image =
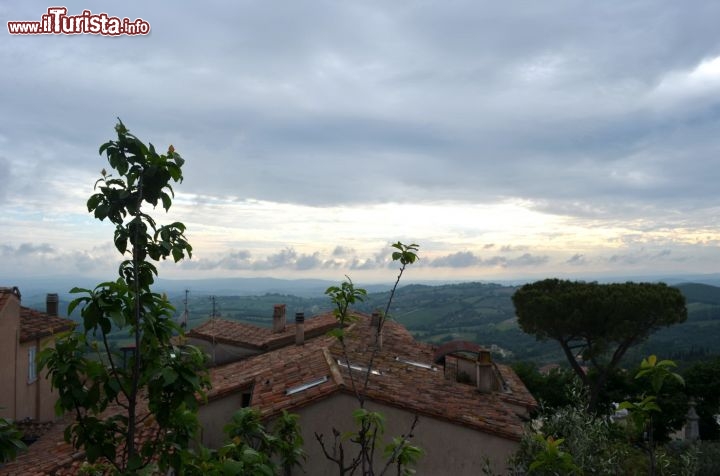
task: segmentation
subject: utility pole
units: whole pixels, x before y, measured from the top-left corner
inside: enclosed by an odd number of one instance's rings
[[[185,290],[184,307],[184,311],[181,320],[181,328],[186,329],[188,324],[189,317],[188,302],[188,296],[189,290],[187,289]]]
[[[212,359],[214,365],[217,362],[216,357],[216,342],[214,332],[214,323],[216,315],[216,296],[212,295],[211,297],[212,305],[212,312],[210,320],[211,325],[212,345]]]

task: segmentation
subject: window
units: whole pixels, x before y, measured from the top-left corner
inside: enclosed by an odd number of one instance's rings
[[[33,346],[28,349],[28,383],[34,383],[37,379],[37,364],[36,359],[37,347]]]
[[[417,367],[423,368],[428,370],[437,371],[436,367],[429,364],[427,364],[411,360],[404,359],[396,355],[395,360],[405,364],[411,365]]]
[[[249,407],[251,402],[252,397],[252,393],[248,391],[242,393],[241,398],[241,407],[244,408]]]
[[[369,370],[365,367],[364,367],[350,363],[350,364],[341,360],[342,359],[337,359],[337,364],[355,371],[365,373]],[[373,369],[369,372],[373,375],[382,375],[382,372],[374,369]]]
[[[286,395],[291,395],[308,389],[319,385],[328,381],[328,376],[323,376],[323,377],[288,389],[285,391]]]

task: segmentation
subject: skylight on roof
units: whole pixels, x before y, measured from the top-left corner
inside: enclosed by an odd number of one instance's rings
[[[397,356],[396,355],[395,360],[399,362],[433,371],[437,371],[437,368],[434,366],[420,362],[405,359],[401,358]]]
[[[293,387],[287,389],[285,393],[289,395],[295,394],[319,385],[328,381],[328,376],[323,376],[323,377],[303,384]]]
[[[337,363],[342,366],[358,372],[367,372],[368,368],[357,365],[351,363],[349,364],[339,359],[337,359]],[[382,375],[382,372],[374,369],[369,372],[374,375]]]

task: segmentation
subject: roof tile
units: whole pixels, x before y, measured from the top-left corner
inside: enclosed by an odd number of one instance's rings
[[[213,318],[186,333],[188,337],[248,347],[265,351],[280,348],[294,343],[296,334],[296,323],[288,323],[283,332],[276,333],[270,328],[224,319]],[[304,330],[306,339],[322,335],[337,326],[337,321],[333,313],[329,312],[311,318],[304,321]]]
[[[25,342],[53,335],[57,333],[72,329],[75,325],[74,321],[56,316],[51,315],[25,307],[21,307],[20,312],[20,342]]]
[[[374,400],[512,439],[519,439],[523,430],[523,422],[513,409],[512,404],[530,408],[536,405],[535,400],[509,367],[501,365],[497,366],[508,387],[508,392],[481,393],[473,386],[445,379],[443,372],[408,364],[407,360],[432,365],[435,349],[432,345],[415,341],[406,328],[396,322],[386,321],[383,333],[383,347],[374,357],[373,368],[380,371],[381,375],[370,375],[366,397]],[[338,391],[352,392],[352,378],[358,388],[365,373],[347,369],[341,344],[334,337],[322,336],[298,346],[294,345],[214,368],[211,372],[213,388],[207,396],[211,399],[218,398],[243,387],[254,384],[252,403],[267,418],[283,410],[292,410]],[[370,317],[364,316],[346,332],[345,342],[351,366],[368,367],[374,349],[375,329],[369,325]],[[328,380],[310,389],[287,396],[286,390],[300,384],[311,382],[326,375]]]
[[[473,386],[446,379],[443,371],[406,363],[410,362],[432,365],[436,348],[428,344],[417,342],[403,326],[388,320],[383,328],[383,348],[374,355],[373,368],[381,371],[381,375],[370,375],[366,394],[368,399],[513,440],[520,440],[524,423],[511,407],[516,404],[528,408],[536,406],[535,400],[510,368],[502,365],[497,366],[510,392],[481,393]],[[285,410],[290,411],[312,404],[337,392],[353,392],[353,380],[360,386],[359,378],[365,375],[337,363],[345,361],[342,346],[337,339],[326,335],[320,335],[300,345],[291,345],[240,361],[216,367],[210,370],[213,387],[208,393],[208,400],[219,399],[233,393],[252,389],[251,405],[259,410],[264,417],[272,417]],[[85,455],[74,451],[71,445],[63,442],[62,432],[65,425],[59,423],[14,462],[3,467],[3,474],[29,474],[28,469],[42,475],[77,475]],[[359,315],[359,321],[347,328],[344,339],[350,364],[367,368],[375,346],[375,328],[369,325],[370,316]],[[288,395],[287,390],[295,386],[313,383],[324,377],[328,378],[307,389]]]

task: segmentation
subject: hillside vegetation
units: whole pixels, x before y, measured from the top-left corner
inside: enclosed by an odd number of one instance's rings
[[[493,348],[496,359],[509,361],[532,360],[540,363],[566,362],[557,345],[552,342],[540,342],[518,329],[511,297],[518,287],[476,282],[433,286],[415,284],[402,287],[396,293],[392,317],[404,325],[420,340],[436,343],[457,339],[474,341]],[[688,318],[686,322],[660,331],[652,335],[648,341],[631,350],[626,360],[639,361],[643,356],[655,354],[682,362],[694,361],[709,355],[720,354],[720,287],[695,283],[676,284],[687,300]],[[303,312],[308,316],[331,310],[330,301],[325,297],[306,297],[277,293],[266,293],[261,295],[243,296],[220,295],[215,297],[216,316],[266,326],[271,326],[273,304],[287,304],[287,320],[293,320],[295,312]],[[214,304],[210,295],[190,292],[187,305],[190,311],[189,329],[209,319]],[[388,296],[387,292],[369,293],[366,301],[357,306],[358,310],[369,312],[382,307]],[[179,317],[184,307],[184,295],[176,295],[170,297]],[[34,307],[42,310],[45,303],[38,301]],[[112,336],[120,343],[124,340],[119,336]]]
[[[540,342],[518,329],[511,298],[517,287],[496,284],[474,283],[463,283],[442,286],[410,285],[401,288],[396,292],[392,317],[404,325],[420,340],[437,343],[458,339],[471,340],[493,348],[497,359],[504,360],[533,360],[537,362],[565,362],[557,345],[551,342]],[[707,355],[720,353],[720,287],[692,283],[676,285],[686,297],[688,304],[688,320],[684,323],[656,332],[648,341],[632,351],[627,358],[633,361],[644,355],[656,354],[682,361],[692,361]],[[259,296],[219,296],[215,298],[216,316],[270,326],[274,304],[287,304],[287,320],[294,319],[294,312],[303,312],[309,316],[332,309],[328,298],[308,298],[272,293]],[[193,327],[207,320],[213,311],[211,297],[191,295],[188,302],[190,313],[189,328]],[[381,307],[387,301],[388,293],[369,293],[367,300],[356,307],[361,311],[370,312]],[[178,297],[172,300],[180,313],[183,308],[182,298]]]

